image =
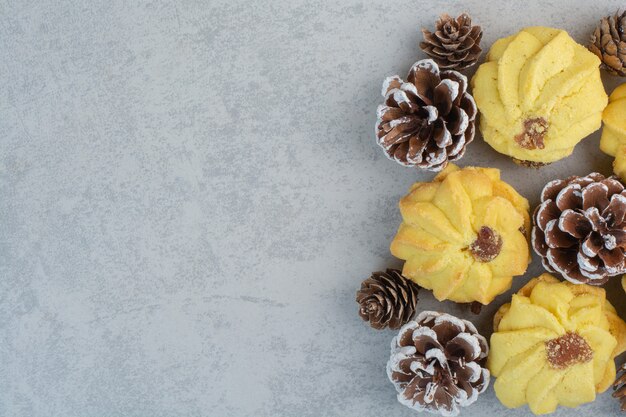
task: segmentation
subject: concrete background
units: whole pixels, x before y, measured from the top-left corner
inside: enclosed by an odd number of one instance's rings
[[[400,219],[396,203],[412,182],[433,177],[388,161],[373,140],[373,127],[383,77],[396,73],[403,76],[414,61],[423,57],[418,47],[420,26],[432,26],[439,13],[468,11],[484,29],[483,47],[529,24],[566,28],[579,42],[585,42],[600,17],[611,13],[623,2],[557,1],[528,2],[475,1],[220,1],[5,1],[0,1],[0,416],[258,416],[409,416],[415,413],[397,403],[384,371],[393,332],[370,330],[358,317],[354,296],[360,282],[372,271],[401,264],[387,251]],[[597,133],[579,145],[573,156],[540,170],[521,169],[477,139],[460,164],[493,166],[535,205],[543,184],[552,178],[598,171],[609,174],[611,159],[599,153]],[[502,296],[475,318],[462,306],[437,302],[423,290],[419,308],[442,310],[469,318],[488,336],[492,314],[509,296]],[[529,410],[504,411],[490,388],[463,416],[526,416]],[[606,394],[576,410],[559,409],[558,416],[618,415],[618,403]],[[625,296],[615,279],[608,287],[611,298],[626,317]],[[526,275],[515,282],[515,289],[542,270],[536,260]],[[609,92],[620,80],[605,77]]]

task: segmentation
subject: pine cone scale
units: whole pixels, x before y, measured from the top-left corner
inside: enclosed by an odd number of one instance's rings
[[[392,107],[382,107],[383,113],[380,114],[380,117],[385,124],[383,126],[386,132],[392,129],[391,122],[396,120],[401,119],[405,117],[411,117],[411,115],[406,115],[400,108]],[[395,122],[398,123],[400,122]]]
[[[431,50],[431,52],[439,54],[448,57],[448,58],[453,56],[455,52],[462,52],[463,48],[462,44],[456,43],[453,40],[448,43],[441,42],[440,46],[434,46]]]
[[[445,148],[453,144],[453,140],[452,135],[449,130],[446,129],[445,126],[435,126],[432,133],[434,140],[436,144],[439,148]]]
[[[473,345],[466,339],[458,335],[453,338],[453,339],[446,343],[445,352],[448,356],[455,355],[469,362],[475,360],[480,352],[478,345]]]
[[[441,37],[435,33],[433,33],[423,28],[421,31],[424,39],[425,46],[431,46],[435,47],[440,44],[439,38]],[[441,43],[445,42],[449,44],[454,42],[453,40],[441,38],[443,39]]]
[[[611,35],[614,42],[620,40],[620,36],[622,31],[620,25],[622,18],[618,17],[616,12],[616,14],[613,19],[609,20],[609,26]],[[620,29],[617,29],[619,25]]]
[[[540,227],[543,231],[547,226],[549,221],[558,217],[561,211],[555,202],[551,198],[543,203],[536,209],[535,216]],[[579,213],[573,212],[575,216],[576,215],[583,217]]]
[[[549,248],[569,248],[575,245],[579,242],[579,239],[576,239],[568,233],[561,230],[557,225],[558,220],[551,220],[546,229],[545,241]]]
[[[424,392],[423,387],[419,387],[419,382],[414,379],[407,384],[403,394],[404,399],[409,400],[413,399],[415,401],[424,401]]]
[[[608,220],[609,218],[612,225],[621,224],[626,216],[626,197],[621,194],[614,194],[611,199],[603,214]]]
[[[609,203],[608,196],[608,188],[605,184],[601,183],[594,183],[586,187],[582,192],[582,196],[583,210],[586,210],[597,207],[598,210],[603,211],[607,207]]]
[[[603,47],[604,47],[605,52],[611,56],[615,56],[617,54],[617,50],[618,50],[617,46],[610,37],[609,35],[605,35],[609,38],[606,43]]]
[[[557,196],[556,201],[557,206],[559,210],[563,211],[571,207],[577,207],[582,204],[581,187],[579,184],[570,184],[563,189]]]
[[[581,246],[581,250],[582,254],[588,257],[594,257],[598,255],[600,251],[603,247],[603,240],[598,234],[590,232],[588,236],[584,239]]]
[[[427,141],[417,136],[415,136],[410,139],[409,143],[409,147],[407,155],[408,160],[417,164],[421,163],[423,159],[422,157],[428,143]]]
[[[414,332],[413,338],[410,342],[403,345],[404,346],[408,346],[413,345],[418,353],[424,356],[428,350],[433,349],[442,349],[441,345],[437,339],[437,334],[429,332],[423,332],[417,335]]]
[[[604,220],[601,216],[599,210],[595,206],[583,211],[586,218],[590,223],[593,231],[600,233],[603,235],[607,232],[606,224]]]
[[[603,261],[606,269],[608,273],[614,275],[618,274],[623,273],[625,263],[623,253],[622,251],[618,249],[610,250],[603,248],[598,253],[599,258]]]
[[[433,114],[433,121],[437,119],[440,113],[444,117],[449,114],[453,106],[453,101],[458,93],[458,84],[449,81],[443,80],[434,88],[434,100],[437,105]],[[453,90],[456,86],[456,91]]]
[[[559,221],[559,229],[569,234],[573,239],[580,239],[591,234],[592,228],[590,223],[585,216],[578,212],[567,209],[563,211],[563,213]],[[560,213],[553,211],[544,217],[551,218],[547,216],[553,216],[552,219]]]
[[[447,128],[451,134],[456,135],[461,135],[468,127],[469,122],[469,118],[466,112],[462,108],[456,107],[450,111],[450,124]]]
[[[609,232],[610,236],[614,239],[614,243],[615,247],[619,247],[625,250],[626,246],[626,231],[622,230],[613,230]]]
[[[462,62],[468,57],[470,52],[468,51],[464,52],[462,51],[458,51],[453,55],[449,56],[448,58],[452,67]],[[450,68],[450,66],[447,67]]]

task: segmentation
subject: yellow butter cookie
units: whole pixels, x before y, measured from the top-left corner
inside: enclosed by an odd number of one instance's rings
[[[605,391],[614,381],[616,374],[614,358],[626,349],[626,323],[618,317],[614,308],[606,299],[605,292],[602,288],[560,281],[547,273],[532,280],[512,297],[511,303],[503,305],[494,318],[494,332],[491,337],[491,350],[488,359],[488,367],[492,375],[497,377],[494,387],[496,395],[505,406],[513,408],[527,404],[532,412],[537,415],[554,412],[558,406],[575,407],[594,400],[597,393]]]
[[[491,168],[468,167],[461,169],[451,164],[430,182],[417,183],[412,186],[408,195],[400,200],[400,209],[403,221],[391,245],[391,252],[395,256],[406,261],[402,273],[423,287],[432,290],[438,300],[448,299],[457,302],[478,302],[488,304],[497,296],[510,288],[513,276],[521,275],[525,272],[530,259],[527,235],[529,228],[529,202],[501,179],[499,170]]]
[[[487,57],[487,61],[480,66],[472,80],[473,94],[480,113],[480,129],[486,142],[499,152],[510,156],[528,166],[538,166],[558,160],[570,155],[578,142],[601,127],[602,112],[608,102],[600,76],[600,60],[585,48],[574,41],[565,31],[546,27],[529,27],[512,36],[500,39],[494,43]]]

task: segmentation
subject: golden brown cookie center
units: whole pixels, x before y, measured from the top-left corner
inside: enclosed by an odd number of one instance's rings
[[[564,369],[579,363],[585,363],[591,361],[593,357],[593,351],[585,339],[575,332],[568,332],[562,336],[546,341],[545,343],[548,361],[551,367],[557,369]]]
[[[494,230],[486,226],[482,226],[478,233],[476,240],[469,246],[469,251],[478,262],[490,262],[498,256],[502,248],[502,244],[503,244],[501,236]]]
[[[544,138],[547,132],[548,127],[548,123],[543,117],[539,117],[535,118],[526,119],[523,123],[523,132],[515,136],[515,140],[520,147],[531,150],[536,149],[544,149]]]

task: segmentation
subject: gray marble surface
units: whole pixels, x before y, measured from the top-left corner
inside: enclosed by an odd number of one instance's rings
[[[449,1],[278,0],[271,1],[5,1],[0,1],[0,416],[120,416],[410,416],[415,414],[398,403],[384,370],[393,331],[372,331],[358,318],[354,294],[360,282],[373,270],[400,265],[387,250],[400,220],[396,203],[412,182],[433,177],[388,161],[373,141],[373,126],[383,78],[394,73],[402,74],[420,57],[418,27],[432,25],[439,12],[470,12],[484,28],[484,46],[527,25],[548,25],[567,29],[583,43],[599,18],[624,5],[618,1],[585,1],[502,2],[497,0]],[[579,145],[571,157],[540,170],[521,169],[477,139],[460,164],[493,166],[535,205],[541,185],[554,177],[598,171],[609,174],[611,159],[599,152],[597,133]],[[438,303],[424,290],[420,308],[448,311],[471,319],[488,335],[492,313],[509,297],[503,295],[476,317],[452,302]],[[463,416],[529,416],[527,408],[507,412],[490,389]],[[576,410],[559,409],[557,416],[618,415],[618,404],[606,394]],[[607,287],[620,312],[626,314],[625,297],[615,281]],[[524,278],[516,279],[514,289],[542,271],[536,259]],[[620,81],[605,77],[608,91]]]

